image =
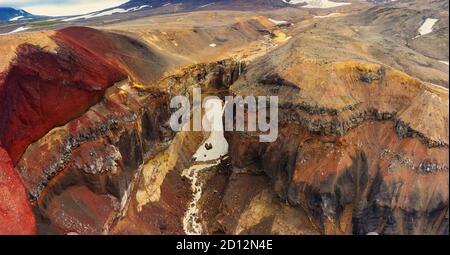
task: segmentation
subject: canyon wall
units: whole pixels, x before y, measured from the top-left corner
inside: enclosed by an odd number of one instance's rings
[[[260,143],[258,132],[227,132],[230,158],[200,174],[204,186],[200,201],[201,223],[204,234],[366,234],[373,231],[382,234],[448,234],[448,91],[358,55],[351,62],[336,50],[328,55],[310,48],[312,36],[295,37],[267,55],[256,57],[248,64],[239,58],[177,67],[188,59],[170,55],[182,54],[171,44],[168,51],[149,46],[132,37],[88,28],[73,27],[48,35],[43,45],[19,44],[15,55],[0,74],[0,173],[0,210],[7,213],[0,216],[0,233],[81,234],[184,234],[182,219],[191,197],[190,183],[181,173],[193,164],[192,155],[208,134],[201,132],[173,133],[167,123],[172,112],[168,105],[173,95],[191,95],[192,87],[202,87],[204,95],[278,96],[280,104],[279,137],[274,143]],[[237,27],[248,31],[252,38],[261,38],[260,23]]]
[[[372,232],[383,234],[448,234],[448,130],[448,92],[444,89],[420,81],[390,68],[365,63],[347,62],[325,63],[306,58],[299,60],[290,52],[288,58],[279,58],[283,53],[280,49],[249,65],[247,73],[230,88],[235,95],[278,95],[280,102],[280,133],[277,142],[266,144],[259,143],[257,134],[235,132],[230,135],[230,154],[233,166],[250,172],[263,173],[269,177],[279,198],[292,206],[303,209],[317,230],[323,234],[365,234]]]
[[[7,215],[5,220],[18,225],[14,228],[7,225],[0,232],[32,233],[35,229],[34,218],[25,202],[20,185],[24,184],[30,200],[34,203],[44,203],[46,208],[52,205],[48,199],[39,199],[42,192],[48,192],[52,197],[51,187],[58,191],[53,191],[62,198],[73,199],[72,193],[85,195],[84,205],[93,210],[93,215],[99,214],[99,219],[84,219],[97,224],[97,220],[112,221],[115,216],[107,210],[113,208],[119,210],[121,205],[116,205],[126,193],[135,173],[142,161],[144,151],[135,144],[142,143],[147,145],[160,138],[152,110],[161,115],[160,121],[167,117],[160,108],[152,109],[151,104],[160,107],[169,100],[158,91],[145,93],[147,97],[133,100],[130,95],[131,102],[124,105],[117,103],[128,98],[126,91],[115,86],[116,92],[107,92],[115,99],[107,100],[105,96],[106,90],[118,82],[133,77],[132,85],[140,81],[150,82],[159,79],[169,65],[170,58],[165,58],[138,41],[121,35],[104,32],[88,28],[71,27],[52,34],[32,35],[28,38],[20,38],[19,43],[7,37],[5,47],[16,47],[15,55],[7,56],[10,64],[2,63],[3,70],[0,74],[0,148],[2,148],[2,188],[5,187],[4,205],[7,211],[15,207],[17,215]],[[110,129],[119,126],[121,120],[130,121],[139,117],[143,122],[125,127],[116,134],[119,140],[110,142],[114,145],[107,145],[103,139]],[[81,179],[85,179],[93,185],[76,187],[64,194],[59,193]],[[116,164],[120,157],[119,150],[127,151],[121,171],[117,169]],[[79,216],[75,216],[70,220],[61,220],[59,228],[68,227],[63,224],[72,224],[75,229],[80,226],[72,221]],[[89,173],[113,173],[109,177],[105,174],[101,177],[92,177],[83,174]],[[53,177],[61,179],[61,183],[52,186],[51,181]],[[10,200],[8,194],[16,189],[18,196]],[[99,228],[89,227],[85,233],[91,233]],[[12,173],[14,166],[22,180]],[[64,213],[63,210],[48,211],[53,214]],[[161,105],[151,101],[151,97],[161,101]],[[69,172],[70,177],[64,178],[62,172]],[[145,127],[144,131],[138,130],[141,124]],[[45,139],[42,146],[35,143]],[[23,161],[30,162],[30,166],[24,166]],[[64,203],[53,202],[59,207]],[[72,163],[72,157],[76,159],[78,163]],[[42,213],[37,212],[39,222]],[[97,204],[105,207],[95,209]],[[92,142],[83,147],[83,142]],[[118,198],[112,198],[109,194],[114,194]],[[96,104],[96,111],[90,108]],[[23,220],[12,221],[16,217]],[[97,196],[92,190],[100,192]],[[116,173],[122,177],[115,178]]]

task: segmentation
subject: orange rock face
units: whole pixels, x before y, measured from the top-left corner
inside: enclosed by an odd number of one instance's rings
[[[304,208],[316,227],[324,234],[365,234],[372,232],[387,234],[443,234],[447,233],[448,195],[448,149],[429,148],[419,141],[411,138],[399,139],[395,133],[393,123],[373,121],[367,121],[339,138],[314,134],[294,124],[284,125],[277,142],[263,146],[254,140],[234,134],[231,138],[231,146],[233,166],[244,167],[249,164],[253,164],[253,168],[262,170],[273,180],[277,194],[295,207]]]
[[[7,234],[13,235],[30,234],[35,234],[36,230],[35,225],[35,218],[25,192],[25,189],[19,176],[13,167],[12,162],[5,150],[0,147],[0,224],[0,235]]]
[[[448,234],[448,187],[449,183],[448,128],[448,92],[435,86],[431,86],[392,69],[352,62],[333,63],[331,67],[326,64],[294,60],[288,68],[278,69],[277,65],[261,68],[262,64],[256,61],[245,75],[247,79],[242,79],[233,85],[232,89],[239,95],[265,94],[274,93],[280,97],[280,133],[277,141],[270,144],[260,144],[257,138],[235,133],[231,135],[230,151],[233,165],[242,168],[252,164],[253,169],[261,170],[271,178],[278,196],[293,206],[304,208],[315,226],[322,234],[353,234],[364,235],[370,232],[385,234]],[[278,79],[267,77],[269,72],[275,72],[271,76]]]

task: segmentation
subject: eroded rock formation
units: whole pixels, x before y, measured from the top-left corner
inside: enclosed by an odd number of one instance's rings
[[[76,221],[79,217],[70,215],[69,210],[76,214],[85,207],[96,206],[96,202],[108,204],[110,210],[120,210],[121,206],[117,204],[126,193],[129,185],[143,159],[143,154],[148,152],[154,142],[162,139],[157,126],[159,121],[163,122],[168,115],[167,108],[162,106],[169,100],[158,91],[145,93],[135,90],[136,97],[128,93],[126,88],[115,87],[115,91],[105,96],[106,89],[118,82],[133,76],[136,81],[150,81],[161,77],[163,70],[159,67],[166,64],[159,56],[137,41],[123,36],[111,34],[87,28],[74,27],[59,31],[46,41],[55,43],[51,51],[43,47],[26,44],[19,45],[15,56],[0,77],[1,118],[0,130],[1,146],[5,149],[4,156],[5,174],[10,175],[13,164],[20,174],[31,201],[43,204],[55,218],[62,213],[70,218],[60,220],[56,227],[61,230],[76,231],[84,225]],[[52,205],[61,206],[65,203],[50,203],[51,199],[40,197],[43,191],[50,197],[73,199],[73,194],[86,194],[71,208],[47,208]],[[117,214],[107,213],[93,219],[101,222],[97,227],[87,226],[84,233],[98,233],[106,227],[106,221],[112,222]],[[61,192],[79,180],[85,180],[93,185],[86,185],[91,189],[71,189],[67,195]],[[33,216],[19,224],[31,224],[28,228],[18,226],[17,233],[31,229],[35,229]],[[111,145],[107,145],[104,139],[108,135],[115,138]],[[150,67],[144,57],[152,58],[156,64]],[[19,179],[8,189],[18,189],[17,185],[22,183]],[[111,135],[109,130],[121,127],[117,134]],[[152,68],[152,72],[143,72],[144,66]],[[29,213],[26,209],[23,213],[18,212],[17,217]],[[136,147],[138,143],[145,144],[145,152],[140,146]],[[117,195],[115,199],[105,196],[111,194]],[[108,177],[106,173],[123,177]],[[117,167],[118,162],[123,159],[123,165]],[[135,61],[136,56],[141,56],[141,61]],[[124,121],[132,124],[120,126]],[[69,176],[66,180],[64,172],[69,172]],[[122,158],[120,151],[127,156]],[[92,109],[89,108],[103,100]],[[155,113],[161,117],[155,119]],[[137,82],[130,82],[131,87]],[[145,128],[142,132],[141,124]],[[17,209],[21,209],[19,202]]]
[[[279,138],[273,143],[261,143],[257,132],[226,132],[230,155],[195,175],[202,185],[201,196],[197,203],[202,234],[366,234],[373,231],[382,234],[448,234],[449,139],[448,116],[448,90],[431,83],[449,86],[442,67],[434,68],[430,65],[413,65],[416,58],[425,63],[442,50],[423,51],[427,56],[420,55],[403,44],[394,44],[395,39],[407,41],[412,32],[408,30],[398,38],[388,31],[379,31],[397,9],[374,8],[360,15],[320,21],[313,19],[285,28],[278,28],[262,16],[244,18],[235,13],[212,15],[225,21],[199,28],[193,24],[204,17],[200,13],[186,14],[190,20],[177,31],[178,19],[169,18],[167,31],[137,28],[107,32],[89,28],[73,27],[53,32],[23,34],[16,40],[6,37],[0,47],[11,48],[0,63],[0,233],[25,234],[184,234],[183,219],[192,197],[191,184],[183,173],[195,164],[192,157],[208,136],[207,132],[173,132],[167,123],[173,110],[168,107],[173,95],[191,95],[193,87],[201,87],[204,95],[279,96]],[[409,11],[413,17],[404,21],[416,23],[418,13],[413,5]],[[391,59],[387,51],[398,50],[397,59]],[[371,22],[362,15],[384,17]],[[378,40],[378,32],[387,37]],[[418,41],[412,47],[421,47]]]
[[[236,95],[248,95],[274,93],[280,97],[280,135],[275,143],[262,145],[258,141],[258,136],[235,133],[230,136],[232,165],[241,168],[249,168],[253,171],[262,171],[270,177],[279,197],[295,207],[303,208],[319,232],[327,234],[365,234],[371,232],[387,234],[422,234],[426,233],[443,234],[448,233],[448,93],[440,88],[426,85],[406,75],[388,68],[360,63],[341,63],[329,64],[312,61],[299,61],[291,56],[283,59],[283,68],[277,67],[277,56],[271,54],[249,66],[249,71],[231,88]],[[261,77],[275,74],[280,78],[261,81]],[[377,79],[365,79],[368,73],[375,74]]]

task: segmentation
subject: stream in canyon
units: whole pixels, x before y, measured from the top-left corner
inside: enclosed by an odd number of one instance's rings
[[[189,203],[188,208],[183,219],[183,228],[186,234],[191,235],[200,235],[203,233],[203,229],[200,220],[199,202],[202,196],[203,184],[200,176],[201,172],[209,169],[220,164],[222,158],[228,154],[228,143],[224,136],[224,127],[222,118],[224,113],[223,101],[219,99],[209,99],[204,103],[205,111],[205,115],[203,118],[203,128],[210,131],[208,139],[200,145],[193,157],[194,165],[184,170],[182,175],[191,181],[192,201]]]

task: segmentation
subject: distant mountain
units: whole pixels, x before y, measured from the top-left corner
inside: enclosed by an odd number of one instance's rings
[[[147,14],[151,13],[152,15],[173,12],[178,12],[208,9],[229,9],[240,10],[249,9],[253,10],[259,7],[266,8],[274,8],[287,6],[290,5],[280,0],[180,0],[173,2],[169,0],[131,0],[121,5],[103,10],[81,15],[66,17],[61,21],[70,22],[77,22],[81,21],[121,14],[128,14],[140,11],[146,11]]]
[[[16,9],[8,7],[0,7],[0,21],[18,21],[23,19],[27,19],[34,18],[35,16],[25,11],[20,9]]]
[[[124,8],[129,8],[138,6],[147,5],[151,6],[152,8],[156,8],[160,7],[165,6],[180,4],[190,7],[197,6],[202,6],[215,3],[229,2],[231,1],[225,0],[187,0],[173,1],[173,2],[166,0],[132,0],[120,6]]]
[[[194,9],[199,8],[203,8],[215,6],[228,7],[232,8],[247,5],[259,6],[272,7],[280,7],[288,5],[281,0],[181,0],[172,2],[168,0],[132,0],[120,6],[120,8],[130,8],[142,6],[149,6],[152,8],[156,8],[168,6],[173,5],[182,5],[184,10]]]

